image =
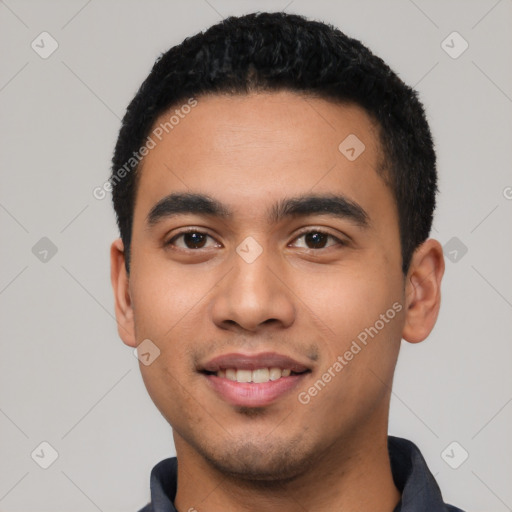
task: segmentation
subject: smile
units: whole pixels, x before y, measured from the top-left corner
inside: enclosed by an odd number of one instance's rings
[[[210,361],[200,368],[200,372],[207,378],[210,388],[223,400],[235,406],[254,407],[263,407],[271,404],[298,386],[301,381],[311,372],[310,368],[289,357],[273,353],[264,353],[256,355],[238,354],[229,354],[218,357]]]
[[[217,371],[216,376],[220,378],[226,378],[231,381],[235,381],[241,383],[263,383],[271,381],[275,381],[283,377],[288,377],[292,374],[290,369],[283,369],[276,367],[272,367],[270,368],[261,368],[254,370],[238,369],[232,368]]]

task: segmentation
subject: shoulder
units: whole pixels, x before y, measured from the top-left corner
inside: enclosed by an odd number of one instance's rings
[[[388,435],[388,447],[393,477],[396,486],[402,495],[400,503],[394,512],[465,512],[460,509],[444,502],[441,491],[420,450],[412,441]]]
[[[176,512],[173,504],[176,493],[177,485],[177,459],[174,457],[163,460],[154,466],[151,472],[150,483],[151,497],[151,501],[138,512]]]

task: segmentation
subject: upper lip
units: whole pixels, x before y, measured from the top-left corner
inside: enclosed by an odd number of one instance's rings
[[[296,373],[302,373],[311,369],[290,357],[272,352],[264,352],[256,354],[230,353],[218,356],[210,360],[199,368],[200,371],[213,372],[232,368],[237,369],[254,370],[264,368],[270,368],[274,367],[282,369],[289,369]]]

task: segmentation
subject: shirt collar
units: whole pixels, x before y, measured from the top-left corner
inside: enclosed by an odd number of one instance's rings
[[[398,437],[388,436],[388,449],[390,456],[391,468],[394,481],[397,488],[402,494],[401,499],[393,512],[462,512],[461,510],[444,503],[441,492],[437,483],[429,469],[418,447],[410,441]]]
[[[392,473],[395,484],[402,495],[401,500],[393,512],[464,512],[457,508],[443,503],[441,492],[420,451],[416,445],[408,440],[388,435],[388,448],[390,456]],[[173,504],[177,488],[177,459],[173,457],[162,461],[153,468],[150,481],[151,493],[151,502],[139,512],[177,512]]]

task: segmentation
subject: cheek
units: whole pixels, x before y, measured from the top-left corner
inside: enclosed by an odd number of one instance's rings
[[[207,289],[207,284],[192,276],[188,276],[186,271],[178,270],[165,261],[148,261],[141,270],[135,266],[131,282],[131,291],[133,306],[136,335],[138,340],[148,338],[158,343],[158,339],[167,342],[172,339],[175,332],[180,331],[187,322],[188,317],[199,307]]]
[[[197,406],[197,400],[192,400],[192,394],[186,392],[186,387],[189,380],[185,379],[183,373],[185,366],[178,357],[169,357],[171,351],[165,351],[168,353],[163,352],[158,359],[151,366],[145,367],[141,366],[141,372],[145,386],[152,400],[160,412],[175,429],[181,424],[194,423],[200,421],[200,414],[196,414]],[[176,370],[181,371],[181,374],[176,373]]]
[[[341,270],[335,273],[311,276],[305,275],[301,282],[297,284],[298,295],[303,301],[306,307],[305,311],[317,324],[326,338],[333,344],[332,340],[336,340],[333,347],[338,351],[367,328],[373,327],[377,321],[381,328],[381,314],[387,319],[385,331],[390,331],[391,324],[397,324],[397,318],[401,318],[397,314],[402,298],[401,280],[399,275],[395,275],[388,269],[384,271],[362,264],[360,269]],[[394,302],[400,303],[393,309]]]
[[[324,357],[321,365],[322,379],[330,380],[321,397],[314,405],[319,415],[341,408],[347,411],[371,411],[388,394],[400,345],[403,317],[401,273],[385,266],[385,260],[374,257],[372,262],[361,262],[360,267],[354,267],[330,276],[315,277],[315,293],[310,293],[304,301],[320,320],[316,325],[323,330],[320,334]]]
[[[198,313],[205,292],[202,286],[194,286],[189,283],[183,273],[170,272],[168,268],[162,268],[148,263],[143,270],[134,269],[131,286],[134,314],[135,331],[138,342],[148,339],[159,349],[159,356],[149,365],[140,364],[141,373],[148,392],[162,413],[180,407],[176,399],[185,400],[187,396],[183,391],[183,385],[191,380],[195,375],[189,352],[199,334],[198,329],[199,322]]]

